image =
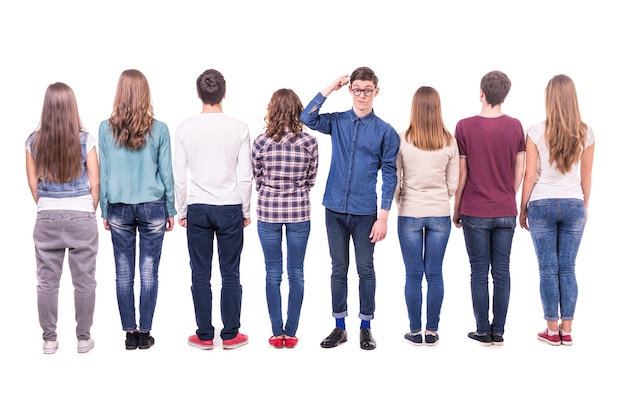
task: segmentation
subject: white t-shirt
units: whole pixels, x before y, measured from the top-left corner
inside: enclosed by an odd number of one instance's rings
[[[538,152],[537,174],[538,173],[536,182],[530,196],[529,201],[544,199],[567,198],[584,199],[579,173],[579,163],[573,164],[569,172],[565,174],[561,173],[554,164],[549,163],[550,153],[544,137],[545,129],[545,120],[532,126],[528,129],[527,134],[531,141],[536,145]],[[587,147],[595,143],[595,139],[591,127],[587,126],[587,135],[584,146]]]
[[[252,169],[249,130],[245,123],[223,113],[200,113],[181,123],[177,128],[175,138],[174,162],[173,169],[178,217],[185,218],[187,213],[187,206],[191,204],[200,204],[221,205],[242,204],[243,218],[250,218],[250,204],[252,189]]]

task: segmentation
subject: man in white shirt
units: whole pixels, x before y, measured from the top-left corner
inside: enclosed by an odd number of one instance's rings
[[[222,101],[225,96],[225,79],[219,71],[210,68],[197,78],[197,93],[202,102],[202,113],[195,115],[181,123],[177,128],[175,138],[174,171],[175,192],[180,225],[186,228],[192,275],[192,293],[198,330],[188,340],[189,345],[206,350],[213,349],[214,328],[212,324],[212,294],[210,285],[214,237],[217,237],[217,243],[222,281],[221,298],[221,309],[223,328],[220,333],[223,349],[232,349],[247,344],[249,337],[239,332],[242,292],[240,281],[240,257],[243,244],[243,228],[250,224],[250,203],[252,188],[252,173],[249,130],[246,124],[222,113]]]

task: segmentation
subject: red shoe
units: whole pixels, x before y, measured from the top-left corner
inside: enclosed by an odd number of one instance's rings
[[[560,330],[559,331],[562,345],[570,346],[573,345],[573,341],[572,338],[571,333],[565,333]]]
[[[212,340],[200,340],[196,334],[194,334],[188,338],[188,343],[189,345],[199,349],[206,350],[211,350],[215,347]]]
[[[549,334],[548,329],[547,329],[542,332],[538,333],[538,337],[537,335],[538,340],[542,341],[554,346],[561,345],[561,338],[559,334],[560,333],[558,333],[551,335]]]
[[[234,349],[242,346],[248,344],[248,339],[247,335],[241,333],[237,333],[236,337],[227,340],[223,340],[223,349]]]
[[[284,336],[280,335],[282,336],[271,336],[269,340],[269,344],[273,347],[279,349],[285,347],[285,341]]]
[[[284,342],[284,346],[287,348],[293,348],[297,345],[298,341],[298,340],[295,336],[293,337],[289,336],[285,336]]]

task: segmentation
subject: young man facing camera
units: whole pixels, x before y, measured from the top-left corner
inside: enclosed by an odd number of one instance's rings
[[[301,114],[301,121],[310,128],[331,136],[332,150],[330,168],[323,201],[326,211],[326,226],[332,265],[331,283],[332,311],[337,327],[319,344],[324,348],[332,348],[347,341],[345,318],[348,314],[347,301],[347,276],[349,264],[349,240],[353,241],[359,281],[360,316],[361,321],[360,345],[363,350],[376,349],[376,342],[371,334],[370,322],[374,317],[376,279],[373,260],[374,245],[387,236],[387,220],[397,182],[396,171],[396,158],[399,146],[399,137],[395,129],[374,114],[373,102],[379,91],[377,75],[369,68],[360,66],[350,75],[341,75],[315,97]],[[320,108],[330,94],[348,84],[353,101],[353,108],[343,112],[320,114]],[[377,187],[378,171],[382,171],[382,192],[380,213],[377,213]]]

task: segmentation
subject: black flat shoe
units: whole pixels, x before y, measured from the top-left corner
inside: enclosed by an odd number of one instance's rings
[[[372,350],[376,348],[376,342],[373,337],[370,328],[362,328],[360,332],[360,345],[361,349],[366,350]]]
[[[138,339],[139,333],[135,331],[136,332],[126,332],[126,337],[125,344],[126,350],[132,350],[137,349],[138,345]]]
[[[152,346],[154,345],[154,338],[150,335],[150,331],[145,333],[141,332],[139,333],[138,342],[138,348],[141,349],[148,349]]]
[[[347,332],[337,326],[319,345],[323,348],[333,348],[347,341]]]

